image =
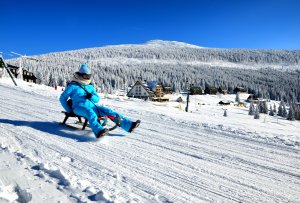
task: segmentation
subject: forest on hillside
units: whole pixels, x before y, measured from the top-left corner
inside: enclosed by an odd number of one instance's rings
[[[23,58],[22,63],[24,68],[35,73],[42,83],[48,85],[55,83],[59,85],[65,85],[71,79],[74,72],[78,70],[80,64],[87,63],[94,72],[93,81],[96,87],[102,92],[112,92],[118,89],[124,89],[139,79],[150,81],[156,81],[165,86],[170,86],[175,92],[185,90],[187,86],[186,82],[203,88],[210,86],[227,88],[230,93],[237,86],[241,86],[257,96],[262,98],[292,102],[300,102],[300,51],[276,50],[223,49],[207,48],[181,47],[174,46],[164,46],[160,44],[151,43],[142,45],[130,45],[112,46],[46,54],[45,55],[33,56],[40,61],[27,60]],[[18,66],[20,60],[14,59],[8,62]],[[214,62],[223,63],[226,65],[219,66]],[[234,64],[235,67],[230,66],[225,64]]]

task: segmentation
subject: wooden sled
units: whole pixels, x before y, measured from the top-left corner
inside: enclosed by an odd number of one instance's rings
[[[78,122],[74,124],[78,124],[82,125],[82,130],[86,130],[85,129],[88,125],[89,127],[88,123],[88,119],[84,117],[77,115],[74,113],[69,113],[65,111],[63,111],[61,112],[65,114],[65,117],[62,123],[60,124],[65,125],[67,125],[66,122],[70,117],[76,117],[78,118]],[[114,116],[100,116],[99,118],[98,116],[98,121],[102,126],[106,126],[108,119],[108,118],[112,121],[116,120]],[[120,124],[121,119],[118,116],[118,122],[113,126],[107,129],[110,131],[111,131],[117,128]],[[82,119],[84,119],[84,123],[83,124]]]

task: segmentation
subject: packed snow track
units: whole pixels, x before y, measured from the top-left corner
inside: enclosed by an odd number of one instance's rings
[[[0,84],[0,153],[10,153],[18,160],[22,161],[21,167],[25,168],[33,176],[48,184],[55,185],[57,189],[65,195],[64,199],[70,202],[187,202],[191,203],[210,202],[300,202],[300,164],[299,143],[288,145],[276,139],[269,139],[242,131],[228,130],[220,126],[205,125],[205,121],[201,120],[201,114],[197,120],[191,120],[188,113],[174,109],[164,112],[157,107],[144,102],[110,99],[103,99],[104,104],[133,119],[139,119],[143,122],[134,133],[129,134],[119,129],[113,131],[102,140],[97,141],[91,132],[72,129],[58,124],[64,117],[57,95],[52,96],[40,94],[37,92]],[[26,190],[26,194],[30,194],[32,190],[28,187],[21,189]],[[2,182],[6,178],[0,175]]]

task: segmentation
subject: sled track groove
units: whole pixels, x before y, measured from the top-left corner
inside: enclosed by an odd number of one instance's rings
[[[273,139],[258,138],[245,132],[227,131],[217,126],[207,126],[200,123],[189,124],[172,118],[160,113],[149,112],[145,109],[140,112],[134,109],[123,109],[117,106],[114,108],[129,117],[134,118],[138,115],[142,117],[142,122],[140,126],[134,133],[124,137],[116,136],[107,136],[108,143],[94,142],[92,133],[68,129],[52,123],[53,120],[62,121],[63,115],[59,113],[61,108],[57,98],[41,97],[36,94],[16,90],[20,95],[6,93],[7,100],[1,99],[0,117],[3,121],[0,125],[1,134],[9,140],[27,156],[38,162],[55,166],[62,171],[71,179],[75,177],[79,180],[87,180],[95,187],[113,194],[121,194],[124,199],[129,201],[135,195],[141,202],[152,201],[158,196],[166,202],[263,202],[267,200],[271,202],[300,202],[299,196],[300,190],[300,157],[299,146],[288,146]],[[54,130],[44,129],[37,124],[50,125]],[[31,97],[28,105],[24,109],[24,101],[25,97]],[[112,134],[124,134],[122,130],[116,129]],[[0,91],[9,89],[0,85]]]

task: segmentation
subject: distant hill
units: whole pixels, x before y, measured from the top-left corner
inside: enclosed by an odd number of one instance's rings
[[[300,62],[300,50],[266,50],[244,49],[226,49],[201,47],[181,42],[171,41],[153,40],[142,44],[130,44],[100,47],[45,54],[33,57],[41,60],[39,62],[24,60],[24,67],[35,73],[42,81],[45,84],[57,83],[61,85],[66,83],[81,64],[87,62],[94,72],[94,79],[95,85],[103,91],[107,91],[111,92],[115,89],[123,88],[134,83],[137,79],[148,80],[156,80],[164,85],[171,86],[174,91],[180,91],[186,89],[186,81],[203,88],[206,86],[221,86],[226,87],[229,91],[233,89],[237,86],[242,86],[248,89],[249,92],[256,94],[261,97],[267,98],[300,101],[299,84]],[[13,64],[18,64],[18,59],[8,61]]]

